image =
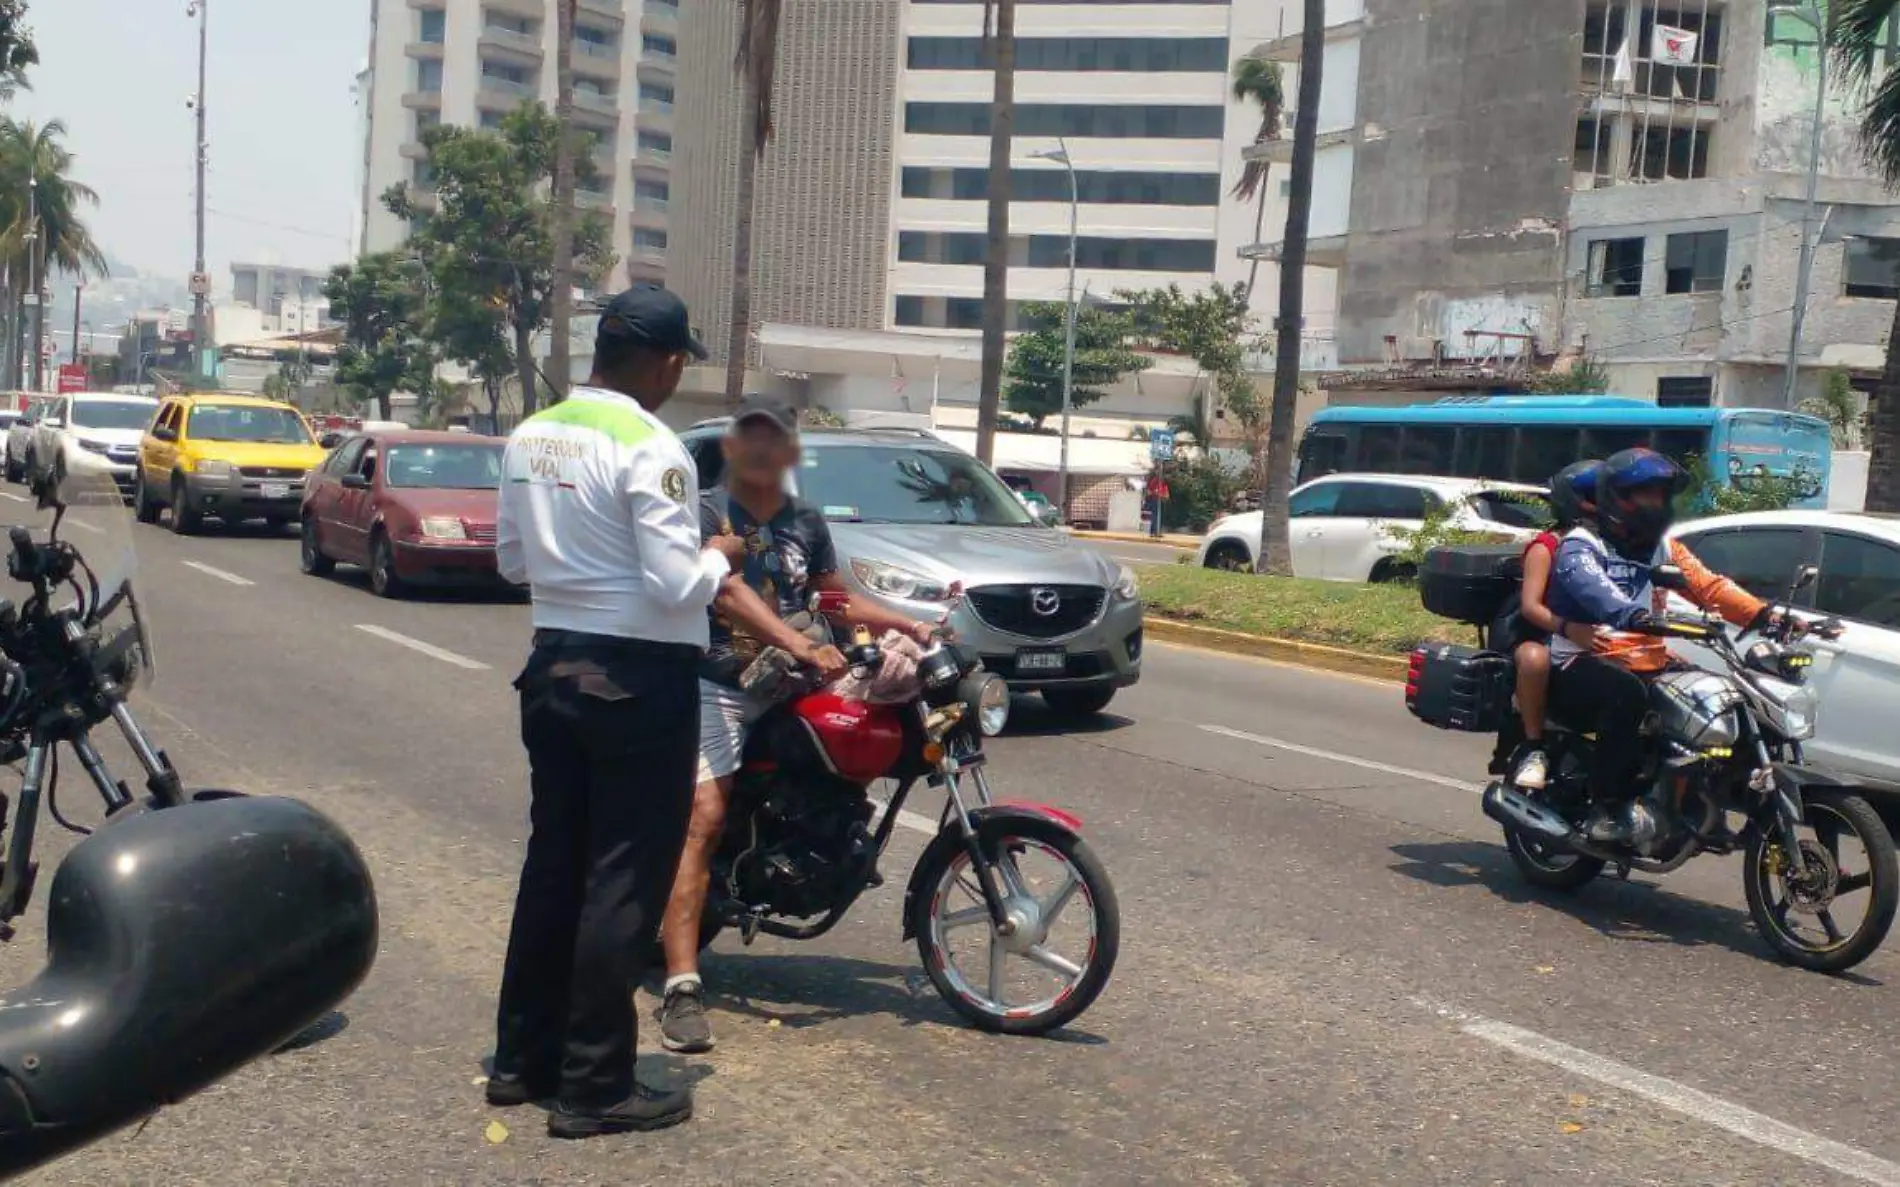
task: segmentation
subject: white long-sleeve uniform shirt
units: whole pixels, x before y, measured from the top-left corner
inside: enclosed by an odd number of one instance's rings
[[[631,398],[597,388],[576,387],[566,400],[530,417],[515,430],[506,449],[498,512],[497,555],[503,577],[532,586],[534,626],[702,647],[708,644],[708,610],[729,567],[722,554],[702,551],[693,463],[675,434]]]

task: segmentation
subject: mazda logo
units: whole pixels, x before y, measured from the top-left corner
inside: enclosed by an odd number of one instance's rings
[[[1060,597],[1054,589],[1039,587],[1031,590],[1030,595],[1031,608],[1036,615],[1047,618],[1055,615],[1060,607]]]

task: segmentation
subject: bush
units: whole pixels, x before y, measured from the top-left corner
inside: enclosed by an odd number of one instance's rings
[[[1381,529],[1386,538],[1397,546],[1398,550],[1390,559],[1407,578],[1422,570],[1426,552],[1438,547],[1478,544],[1508,543],[1513,537],[1500,533],[1468,530],[1455,526],[1453,507],[1440,505],[1430,508],[1421,526],[1414,528],[1399,524],[1387,524]]]
[[[1786,509],[1810,494],[1814,483],[1812,476],[1802,472],[1786,477],[1765,474],[1739,475],[1733,480],[1715,474],[1702,457],[1692,455],[1685,464],[1690,478],[1677,502],[1677,513],[1681,518]]]
[[[1194,533],[1204,532],[1212,521],[1230,510],[1236,497],[1244,488],[1245,478],[1228,470],[1217,458],[1202,454],[1190,458],[1177,455],[1165,472],[1169,488],[1169,497],[1162,506],[1163,527],[1172,530],[1185,529]]]

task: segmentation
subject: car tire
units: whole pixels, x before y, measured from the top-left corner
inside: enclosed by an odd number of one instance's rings
[[[182,477],[174,477],[171,486],[170,500],[171,518],[171,529],[174,534],[185,536],[196,534],[202,527],[203,515],[189,507],[186,487]]]
[[[151,495],[143,470],[141,467],[135,475],[133,502],[136,520],[142,524],[153,525],[158,523],[162,507]]]
[[[1226,571],[1241,572],[1250,572],[1253,567],[1252,559],[1245,546],[1236,541],[1229,540],[1216,543],[1209,548],[1204,559],[1204,567]]]
[[[369,577],[371,591],[380,597],[394,599],[403,596],[404,584],[395,570],[393,548],[386,535],[379,530],[371,539],[369,563]]]
[[[4,475],[7,482],[13,484],[21,484],[24,480],[24,467],[20,464],[8,452],[4,467]]]
[[[1411,563],[1384,559],[1375,565],[1368,579],[1371,584],[1386,584],[1416,581],[1418,572],[1417,567]]]
[[[316,521],[306,516],[301,525],[300,566],[302,572],[308,575],[323,577],[334,572],[336,562],[322,552],[318,538]]]
[[[1117,689],[1111,688],[1052,689],[1043,690],[1041,694],[1051,710],[1059,716],[1070,719],[1081,719],[1095,716],[1104,711],[1116,695]]]

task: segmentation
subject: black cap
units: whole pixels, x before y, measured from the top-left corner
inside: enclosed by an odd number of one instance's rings
[[[708,352],[693,334],[686,305],[677,295],[658,285],[649,283],[635,286],[613,297],[602,311],[598,332],[600,338],[613,338],[669,353],[684,352],[699,360],[708,359]]]
[[[751,420],[764,420],[788,435],[796,435],[798,426],[797,414],[789,403],[777,397],[756,392],[745,397],[732,421],[732,428],[736,430]]]

